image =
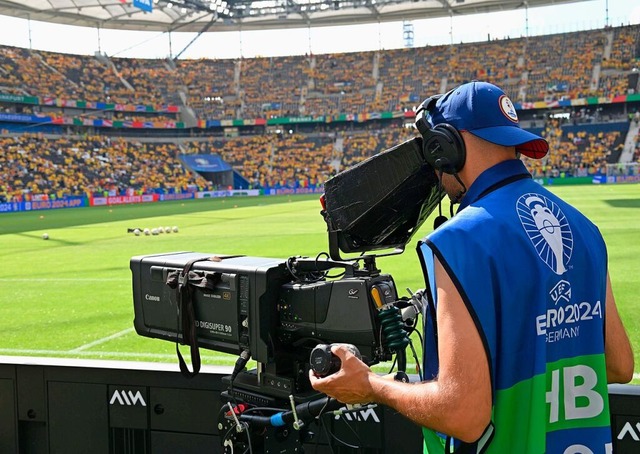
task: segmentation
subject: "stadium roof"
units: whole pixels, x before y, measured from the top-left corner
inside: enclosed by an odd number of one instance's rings
[[[135,5],[133,0],[0,0],[0,15],[11,16],[33,20],[73,25],[116,29],[189,32],[276,29],[393,21],[443,17],[503,11],[566,3],[574,3],[585,0],[327,0],[136,0],[135,2],[152,6],[152,11],[148,12]]]

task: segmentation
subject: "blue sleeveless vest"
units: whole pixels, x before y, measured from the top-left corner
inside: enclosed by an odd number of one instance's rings
[[[577,210],[532,180],[524,165],[517,159],[499,164],[483,172],[465,195],[457,215],[421,241],[417,246],[433,305],[437,306],[433,268],[436,256],[453,280],[480,334],[489,363],[493,399],[492,428],[478,445],[465,452],[586,454],[611,452],[611,436],[604,349],[604,321],[606,290],[607,258],[605,244],[597,228]],[[435,377],[438,369],[437,342],[447,342],[446,338],[434,336],[435,323],[432,308],[425,310],[425,334],[424,359],[426,380]],[[443,439],[425,429],[425,452],[443,452]],[[453,446],[462,447],[461,443],[453,441]]]

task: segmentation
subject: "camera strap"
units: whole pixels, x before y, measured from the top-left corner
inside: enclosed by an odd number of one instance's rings
[[[166,284],[171,288],[176,290],[178,324],[181,329],[183,337],[183,344],[189,345],[190,349],[191,362],[193,371],[190,371],[180,351],[178,338],[176,336],[176,352],[178,357],[180,370],[186,377],[191,378],[195,376],[199,373],[201,366],[201,360],[197,341],[195,309],[193,303],[193,287],[208,289],[213,289],[220,280],[222,274],[218,272],[209,272],[205,273],[192,271],[191,269],[196,262],[215,259],[211,257],[203,257],[191,260],[185,264],[182,270],[168,273]]]

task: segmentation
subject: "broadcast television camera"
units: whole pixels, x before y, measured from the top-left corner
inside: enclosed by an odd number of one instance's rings
[[[260,366],[255,377],[243,373],[237,377],[243,386],[267,395],[286,397],[290,394],[303,394],[309,391],[306,366],[311,349],[319,343],[343,342],[355,345],[370,364],[389,359],[390,351],[381,341],[372,293],[382,296],[386,304],[398,300],[393,278],[370,268],[359,269],[356,262],[294,258],[286,259],[215,255],[186,252],[132,258],[134,301],[136,313],[135,324],[138,334],[187,344],[178,317],[189,317],[181,312],[176,290],[166,284],[170,275],[180,273],[189,261],[198,260],[187,274],[186,281],[195,316],[191,322],[195,328],[197,346],[238,355],[247,349]],[[342,269],[343,278],[332,280],[325,279],[325,271]],[[203,288],[195,285],[205,281]]]
[[[241,356],[227,381],[229,385],[228,398],[258,405],[283,405],[290,398],[295,412],[294,402],[308,402],[318,396],[308,382],[309,354],[318,344],[346,343],[354,346],[368,365],[391,360],[396,353],[400,370],[404,365],[404,353],[417,311],[413,309],[411,317],[403,317],[402,309],[413,304],[405,298],[400,299],[392,276],[381,272],[376,265],[376,257],[402,253],[408,241],[437,205],[441,197],[435,173],[422,157],[421,138],[415,138],[382,152],[328,180],[322,198],[322,214],[327,225],[330,254],[320,253],[316,258],[292,257],[285,259],[189,252],[181,252],[133,257],[130,264],[133,276],[134,324],[139,335],[190,345],[193,372],[189,372],[178,349],[181,370],[188,375],[196,374],[200,365],[198,347]],[[245,370],[249,357],[258,362],[255,369]],[[343,259],[340,252],[348,254],[360,253],[355,258]]]

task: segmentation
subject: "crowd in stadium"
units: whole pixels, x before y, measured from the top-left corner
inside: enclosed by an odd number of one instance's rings
[[[347,113],[390,111],[412,106],[422,97],[441,90],[443,81],[451,87],[472,79],[485,80],[503,87],[514,101],[530,102],[551,99],[622,95],[627,93],[627,73],[635,68],[640,26],[635,25],[605,29],[475,43],[407,48],[387,51],[224,60],[160,60],[116,58],[71,55],[0,46],[0,66],[7,75],[2,81],[2,91],[45,98],[57,98],[159,106],[182,103],[180,92],[188,97],[186,104],[194,107],[201,118],[251,118],[305,114],[332,115]]]
[[[89,136],[82,138],[61,137],[50,139],[38,134],[24,134],[19,136],[0,138],[0,145],[3,151],[0,155],[0,201],[30,201],[35,196],[44,196],[48,199],[57,199],[67,196],[107,194],[114,190],[117,194],[150,193],[157,190],[182,191],[210,189],[210,184],[202,178],[186,171],[175,154],[176,146],[166,143],[142,143],[109,138],[104,136]]]
[[[606,132],[600,132],[596,134],[591,134],[581,131],[576,133],[572,132],[564,133],[558,120],[549,120],[545,129],[544,135],[553,151],[545,160],[527,160],[527,164],[534,177],[554,177],[602,175],[606,174],[607,159],[611,153],[620,153],[624,145],[620,131]]]
[[[180,113],[167,113],[166,106],[190,107],[199,119],[265,118],[348,114],[410,110],[425,97],[472,79],[488,80],[504,88],[515,102],[554,101],[598,96],[610,98],[635,93],[632,86],[640,55],[640,26],[628,26],[580,32],[456,45],[399,49],[386,51],[227,60],[150,60],[71,55],[0,46],[0,69],[4,74],[0,94],[37,97],[41,102],[52,99],[153,106],[152,111],[74,110],[84,117],[152,121],[176,121]],[[36,194],[54,198],[68,195],[213,189],[214,185],[184,167],[178,156],[185,153],[217,153],[255,188],[317,186],[336,172],[415,135],[414,131],[397,120],[333,125],[323,124],[311,130],[273,133],[266,130],[228,139],[219,135],[184,141],[166,140],[159,143],[101,135],[99,130],[76,128],[72,137],[47,137],[37,133],[1,135],[3,153],[0,157],[0,202],[27,199]],[[566,131],[558,120],[550,119],[542,112],[530,125],[544,128],[542,132],[554,150],[547,159],[528,164],[535,177],[585,176],[605,173],[606,164],[622,152],[626,131]],[[3,111],[43,115],[68,115],[63,103],[33,104],[2,102]],[[570,113],[574,124],[586,116],[583,109]],[[640,145],[636,139],[635,161],[640,160]],[[588,121],[600,121],[598,108]]]
[[[81,138],[62,137],[50,139],[37,134],[26,134],[0,139],[0,145],[5,152],[0,156],[0,202],[30,200],[35,195],[44,195],[48,198],[59,198],[72,195],[91,195],[166,192],[183,192],[220,189],[194,172],[187,172],[178,157],[182,153],[210,154],[217,153],[248,181],[251,188],[309,187],[319,185],[335,173],[414,136],[415,131],[399,126],[320,135],[286,134],[269,134],[230,139],[214,138],[198,141],[156,143],[131,141],[103,136],[89,136]],[[549,121],[544,134],[554,151],[543,161],[525,160],[534,177],[549,177],[584,176],[607,173],[605,167],[610,153],[622,147],[620,131],[594,134],[583,132],[565,134],[557,121]],[[640,154],[640,141],[636,149],[636,160]],[[339,142],[341,150],[335,150]]]

